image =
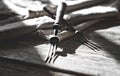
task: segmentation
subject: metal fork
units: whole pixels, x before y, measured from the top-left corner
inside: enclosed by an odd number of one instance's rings
[[[58,45],[59,39],[57,36],[61,27],[60,23],[63,18],[65,10],[66,10],[66,5],[63,1],[62,3],[59,4],[61,5],[58,5],[56,16],[55,21],[53,27],[53,37],[50,38],[50,47],[48,55],[45,61],[46,63],[50,63],[52,60],[53,62],[53,60],[55,56]],[[53,15],[53,17],[54,17],[54,16]]]

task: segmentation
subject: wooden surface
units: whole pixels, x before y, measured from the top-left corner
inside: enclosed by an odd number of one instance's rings
[[[96,30],[96,31],[89,34],[90,40],[91,40],[101,47],[102,47],[101,51],[94,52],[94,51],[77,41],[76,37],[71,37],[73,38],[64,41],[60,43],[59,47],[62,48],[61,53],[55,61],[54,64],[49,64],[56,66],[60,68],[67,69],[74,71],[90,74],[104,76],[118,76],[120,75],[119,70],[120,72],[119,65],[119,49],[120,51],[119,44],[119,37],[120,39],[119,32],[119,26],[115,26],[115,27],[108,28],[106,29]],[[21,39],[15,41],[15,42],[3,45],[2,46],[0,50],[0,56],[2,56],[10,58],[23,60],[33,62],[40,63],[44,63],[45,57],[47,56],[49,44],[48,41],[45,40],[40,37],[36,34],[34,34],[26,37],[22,37]],[[13,74],[13,73],[15,74],[14,70],[16,67],[12,68],[10,68],[7,73],[5,73],[2,75],[6,74],[9,76]],[[26,74],[30,74],[32,72],[24,74],[22,73],[20,73],[26,76]],[[33,73],[30,75],[34,75],[35,70],[33,71],[32,69]],[[60,74],[60,75],[64,76],[64,74]],[[51,75],[55,76],[53,75],[57,73],[55,73]],[[39,75],[38,71],[36,74],[38,73],[38,75]],[[11,71],[12,69],[14,71]],[[10,75],[9,73],[10,70]],[[58,76],[59,76],[59,74],[57,75]]]
[[[47,64],[45,65],[50,65],[55,66],[59,68],[66,69],[74,71],[79,72],[90,74],[97,76],[119,76],[120,74],[120,32],[119,28],[120,29],[119,23],[108,23],[115,20],[114,19],[110,21],[109,20],[105,22],[107,22],[104,26],[100,24],[97,24],[93,27],[91,27],[87,29],[84,31],[84,35],[89,38],[90,41],[97,45],[101,47],[100,51],[99,51],[96,49],[91,49],[88,47],[84,45],[79,41],[78,42],[77,36],[74,36],[67,40],[60,42],[59,45],[58,52],[59,50],[59,55],[55,61],[53,65],[53,63]],[[41,37],[38,33],[31,33],[31,34],[21,37],[15,40],[10,41],[5,43],[1,43],[0,46],[0,56],[3,57],[20,60],[29,61],[27,62],[32,62],[40,64],[40,63],[45,64],[44,61],[47,55],[49,47],[49,42]],[[3,76],[73,76],[71,75],[49,71],[34,69],[36,68],[31,68],[23,66],[22,67],[18,65],[3,63],[5,64],[0,64],[0,75]]]

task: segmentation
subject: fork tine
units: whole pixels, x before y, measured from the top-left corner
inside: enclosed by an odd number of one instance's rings
[[[50,54],[52,45],[50,45],[50,47],[46,60],[45,58],[45,63],[47,63],[50,58]]]
[[[56,54],[57,46],[58,45],[54,45],[52,44],[50,49],[49,52],[49,53],[45,61],[45,63],[51,63],[49,62],[54,61],[54,58]]]

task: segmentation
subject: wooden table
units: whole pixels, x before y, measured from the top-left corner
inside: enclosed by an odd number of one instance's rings
[[[114,24],[109,24],[109,20],[105,27],[104,26],[99,24],[93,27],[88,28],[84,33],[92,42],[101,47],[100,51],[98,51],[95,49],[97,52],[94,51],[88,47],[82,44],[77,40],[76,36],[70,38],[70,39],[63,41],[59,43],[59,47],[58,49],[60,53],[56,60],[55,60],[54,64],[52,63],[48,64],[44,63],[44,61],[47,55],[49,47],[49,42],[38,35],[38,33],[29,34],[29,35],[22,37],[16,40],[13,40],[3,44],[4,43],[1,43],[0,48],[0,57],[25,61],[26,62],[30,62],[38,64],[42,64],[54,66],[60,68],[83,73],[87,74],[91,74],[97,76],[119,76],[120,74],[120,33],[119,28],[120,30],[119,22],[118,24],[112,23]],[[46,70],[39,69],[18,64],[10,64],[6,62],[0,61],[0,75],[3,76],[74,76],[72,75],[62,73],[54,72]],[[1,7],[0,10],[2,10]]]
[[[119,30],[120,26],[108,27],[103,29],[103,27],[101,30],[101,26],[103,25],[100,25],[98,30],[96,30],[93,28],[92,27],[88,29],[85,33],[89,39],[97,45],[101,46],[101,50],[96,52],[92,50],[86,46],[77,41],[76,36],[73,37],[60,43],[59,45],[59,49],[57,49],[61,52],[57,59],[55,60],[54,64],[52,63],[48,64],[54,66],[55,66],[59,68],[66,69],[74,71],[79,72],[90,74],[98,76],[98,75],[103,76],[118,76],[120,75],[119,62],[120,58],[119,60],[120,51],[119,53],[120,47],[119,48],[120,42],[119,44],[120,39]],[[3,45],[1,45],[0,51],[0,55],[1,57],[5,57],[13,59],[21,60],[29,62],[40,63],[45,64],[44,62],[45,58],[47,55],[49,47],[49,42],[48,41],[41,38],[37,33],[32,33],[34,34],[29,35],[8,43]],[[52,76],[70,76],[70,75],[59,73],[48,71],[28,69],[27,67],[27,71],[25,68],[26,71],[20,70],[20,67],[13,66],[11,67],[8,63],[7,68],[5,64],[4,67],[0,68],[0,73],[1,71],[2,76],[24,76],[28,75],[35,76],[41,76],[39,75],[43,74],[43,76],[48,76],[49,74]],[[92,32],[88,34],[87,34],[88,32]]]

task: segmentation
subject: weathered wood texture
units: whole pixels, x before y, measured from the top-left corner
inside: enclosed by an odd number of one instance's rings
[[[58,57],[55,61],[53,65],[52,63],[51,65],[66,69],[84,73],[97,75],[104,76],[119,76],[119,70],[120,72],[119,65],[119,26],[117,26],[112,28],[101,30],[100,30],[90,34],[90,39],[93,41],[102,48],[101,51],[95,52],[89,48],[82,44],[76,40],[76,37],[72,37],[71,39],[64,41],[60,43],[59,47],[63,48],[63,52],[60,53]],[[42,39],[36,35],[34,34],[33,36],[31,35],[16,41],[16,42],[11,43],[1,46],[0,56],[2,56],[10,58],[23,60],[33,62],[40,63],[44,63],[45,57],[47,56],[49,44],[46,40]],[[28,72],[24,72],[24,73],[18,70],[15,70],[16,67],[12,68],[14,67],[10,68],[8,65],[8,70],[4,71],[4,76],[6,73],[6,76],[13,75],[13,74],[16,75],[21,76],[21,74],[27,76],[25,75],[29,74],[34,75],[34,73],[39,75],[41,75],[41,72],[40,74],[35,71],[37,70],[32,71],[33,73],[31,73],[28,69]],[[51,74],[54,76],[54,74],[58,76],[60,75],[56,73]],[[64,74],[59,74],[62,75],[64,76]],[[20,74],[18,74],[19,72]],[[14,71],[11,71],[12,70]]]
[[[92,49],[89,48],[83,44],[79,41],[78,40],[78,35],[81,35],[79,34],[75,35],[72,37],[66,40],[59,43],[58,54],[58,56],[54,63],[55,64],[48,64],[56,67],[70,70],[83,73],[90,74],[97,76],[119,76],[120,74],[120,42],[120,25],[119,27],[120,23],[113,17],[110,19],[108,19],[102,22],[102,21],[98,23],[91,27],[87,28],[84,31],[83,29],[83,34],[87,37],[95,44],[101,47],[100,51],[99,52],[96,48]],[[15,40],[10,41],[5,43],[1,43],[0,46],[0,55],[1,57],[5,57],[13,59],[15,59],[32,62],[40,64],[45,64],[44,61],[47,55],[49,48],[49,42],[41,37],[39,34],[40,33],[34,33],[24,36],[21,37]],[[0,61],[0,75],[3,76],[73,76],[71,75],[49,71],[34,69],[36,68],[32,68],[15,64],[7,64],[7,62],[3,64],[2,65],[2,61]],[[96,50],[97,52],[93,51]]]

